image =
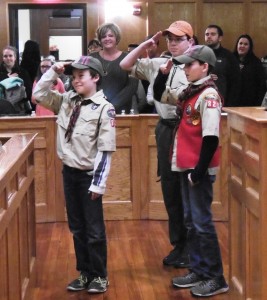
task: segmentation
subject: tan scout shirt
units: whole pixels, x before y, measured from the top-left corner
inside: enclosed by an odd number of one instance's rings
[[[59,157],[65,165],[82,170],[94,170],[97,156],[99,152],[112,152],[116,150],[115,113],[113,105],[106,100],[102,90],[99,91],[90,98],[92,103],[81,106],[81,110],[73,131],[71,139],[67,142],[65,135],[73,109],[76,100],[81,98],[75,91],[71,91],[61,94],[57,91],[53,91],[49,88],[51,84],[59,75],[53,69],[49,69],[38,82],[33,92],[38,103],[54,111],[58,116],[57,122],[58,126],[57,135],[57,152]],[[93,191],[103,193],[103,189]]]
[[[132,69],[131,74],[132,75],[140,79],[144,79],[149,81],[153,88],[154,82],[159,70],[160,66],[165,63],[166,63],[169,58],[164,57],[155,58],[151,59],[148,58],[140,59],[137,61]],[[169,90],[173,90],[175,91],[182,86],[189,85],[185,75],[183,68],[180,66],[173,66],[170,71],[166,85],[166,90],[169,94]],[[173,103],[169,103],[168,104],[166,100],[164,104],[157,101],[154,101],[155,106],[158,113],[163,119],[172,119],[176,117],[176,107],[173,106]]]

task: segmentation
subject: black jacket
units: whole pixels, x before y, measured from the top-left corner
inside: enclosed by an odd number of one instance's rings
[[[213,49],[216,56],[217,60],[216,64],[212,72],[218,76],[218,78],[215,82],[221,95],[223,96],[224,100],[224,106],[236,106],[238,103],[240,98],[241,80],[241,76],[238,61],[234,55],[228,50],[221,46],[217,49]]]
[[[243,62],[240,61],[241,81],[241,88],[239,101],[237,106],[260,106],[264,97],[266,90],[266,85],[265,74],[264,69],[261,62],[259,58],[258,58],[253,54],[248,55]]]

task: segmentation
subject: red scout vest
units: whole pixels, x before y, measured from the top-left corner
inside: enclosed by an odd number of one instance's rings
[[[176,155],[177,159],[176,163],[179,168],[186,169],[193,168],[198,164],[201,149],[202,141],[202,123],[200,113],[194,108],[197,100],[199,96],[203,91],[202,91],[189,99],[184,101],[182,106],[183,112],[182,118],[178,128],[177,137],[177,144]],[[208,167],[215,167],[219,166],[219,159],[220,153],[218,146]]]

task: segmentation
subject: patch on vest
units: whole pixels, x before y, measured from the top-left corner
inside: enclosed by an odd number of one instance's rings
[[[187,124],[190,124],[195,126],[199,124],[201,120],[200,115],[200,113],[196,111],[195,110],[192,114],[192,108],[190,104],[186,107],[185,112],[187,117],[186,120]]]
[[[219,102],[218,99],[215,94],[207,94],[204,99],[205,100],[207,104],[207,108],[217,108],[219,106]]]

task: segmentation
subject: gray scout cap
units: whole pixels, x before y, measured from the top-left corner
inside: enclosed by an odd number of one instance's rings
[[[177,57],[173,58],[174,63],[183,64],[190,63],[196,60],[198,60],[207,63],[212,66],[215,66],[217,60],[215,55],[213,51],[210,47],[203,45],[197,45],[189,48],[184,54]]]
[[[104,76],[104,71],[101,62],[97,59],[91,56],[81,56],[81,57],[75,60],[71,65],[73,68],[82,70],[91,68],[98,72],[101,76]]]

